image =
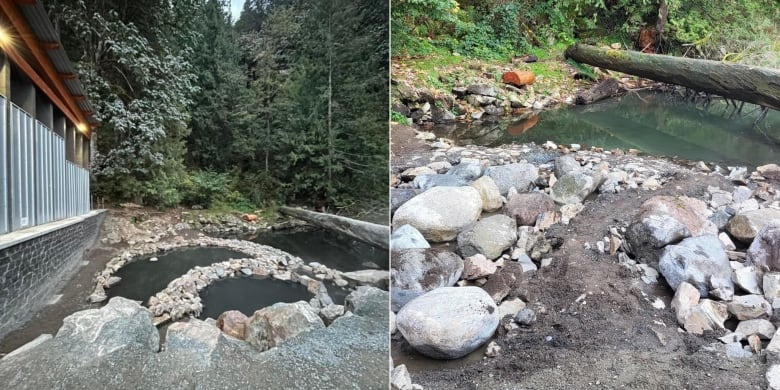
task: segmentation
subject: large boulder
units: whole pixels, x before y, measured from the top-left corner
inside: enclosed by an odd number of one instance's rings
[[[573,157],[569,155],[564,155],[555,159],[554,166],[554,172],[557,178],[561,178],[568,174],[581,171],[582,168],[578,161]]]
[[[760,209],[739,213],[730,219],[726,226],[726,228],[731,235],[738,240],[747,244],[751,243],[761,229],[767,225],[780,225],[780,210],[774,209]]]
[[[388,292],[374,287],[366,286],[359,286],[356,290],[350,293],[345,299],[345,308],[354,314],[361,316],[380,318],[388,313],[388,304],[389,296]]]
[[[471,184],[475,188],[479,191],[483,206],[483,211],[490,212],[495,211],[501,208],[503,204],[502,196],[498,187],[493,180],[493,179],[487,176],[482,176]]]
[[[457,237],[458,251],[462,257],[468,257],[477,254],[482,254],[489,259],[497,259],[507,249],[511,247],[517,240],[517,225],[513,219],[504,215],[494,215],[483,219],[461,232]]]
[[[632,253],[642,261],[652,265],[656,264],[660,249],[667,245],[676,243],[687,237],[718,233],[717,227],[707,219],[711,213],[704,202],[697,199],[685,197],[656,196],[645,201],[629,226],[626,235],[627,243]]]
[[[400,227],[392,232],[391,237],[391,250],[422,248],[423,249],[430,248],[430,245],[419,231],[412,226],[407,224]]]
[[[540,192],[534,192],[532,193],[517,193],[510,196],[504,208],[504,213],[515,220],[517,225],[524,226],[534,226],[539,215],[545,212],[556,211],[555,202],[547,194]]]
[[[764,271],[769,271],[776,272],[780,271],[780,225],[764,225],[757,234],[748,249],[746,263]]]
[[[488,84],[472,84],[467,87],[467,91],[469,94],[485,96],[494,97],[498,96],[498,91],[494,85]]]
[[[56,334],[55,339],[68,339],[71,344],[78,345],[87,349],[88,353],[98,357],[112,353],[121,349],[139,347],[156,352],[159,348],[159,334],[156,328],[152,323],[152,315],[150,311],[135,301],[120,297],[114,297],[103,308],[80,311],[70,315],[63,320],[63,325]]]
[[[686,282],[696,287],[702,297],[708,297],[711,290],[718,289],[730,290],[733,295],[733,285],[731,277],[731,269],[728,258],[718,238],[712,234],[685,239],[677,245],[670,245],[665,248],[659,261],[659,270],[671,287],[676,290],[681,283]]]
[[[428,241],[435,242],[451,241],[466,227],[475,222],[481,214],[482,208],[482,202],[479,192],[473,187],[434,187],[413,198],[398,208],[393,218],[393,229],[398,228],[407,224],[411,225],[421,232]]]
[[[187,321],[179,321],[175,322],[168,327],[166,335],[166,351],[171,353],[181,352],[189,354],[190,357],[203,364],[210,364],[225,353],[229,353],[243,347],[248,348],[245,343],[233,338],[229,338],[216,327],[212,324],[196,319],[191,319]]]
[[[492,337],[499,323],[499,313],[496,305],[488,294],[478,287],[443,287],[427,293],[408,303],[398,314],[396,318],[398,328],[404,337],[415,350],[427,356],[438,359],[456,359],[464,356],[476,349]]]
[[[277,346],[287,340],[305,332],[326,327],[323,322],[311,306],[303,301],[292,303],[277,303],[271,306],[258,310],[251,316],[246,324],[245,337],[246,341],[259,350],[264,351]]]
[[[348,281],[353,282],[359,285],[371,286],[387,290],[389,282],[389,272],[385,270],[369,269],[364,270],[360,270],[347,272],[342,273],[343,278]]]
[[[395,313],[411,300],[427,292],[440,287],[452,286],[460,279],[464,266],[463,260],[455,253],[441,249],[406,249],[391,252],[391,298],[392,308]]]
[[[572,204],[581,203],[605,181],[607,175],[599,169],[591,172],[579,171],[575,171],[564,175],[557,180],[550,190],[550,196],[556,203],[563,204]]]
[[[458,187],[470,185],[470,181],[462,177],[448,174],[424,174],[416,177],[413,181],[414,188],[425,190],[435,187]]]
[[[507,165],[495,166],[489,168],[485,171],[485,175],[491,177],[499,189],[501,195],[506,196],[510,188],[514,187],[519,192],[527,192],[534,184],[539,175],[538,168],[531,164],[525,163],[515,163]]]

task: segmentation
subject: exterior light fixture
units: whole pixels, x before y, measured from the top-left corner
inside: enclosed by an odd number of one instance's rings
[[[13,44],[13,38],[11,34],[9,32],[8,28],[1,24],[0,25],[0,48],[1,48],[5,49]]]
[[[77,128],[82,134],[86,134],[87,130],[88,130],[88,126],[87,125],[83,123],[79,123],[77,126]]]

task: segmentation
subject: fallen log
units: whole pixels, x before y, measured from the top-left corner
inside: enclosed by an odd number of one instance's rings
[[[645,54],[637,52],[599,48],[594,46],[578,44],[566,48],[565,56],[579,62],[603,68],[654,80],[683,86],[693,89],[774,109],[780,111],[780,70],[715,61],[694,59],[663,55]]]
[[[389,226],[376,224],[335,215],[311,211],[300,208],[282,207],[280,211],[284,214],[306,221],[319,227],[341,233],[367,243],[373,246],[384,249],[389,249],[389,241],[390,231]]]
[[[575,104],[580,105],[587,105],[616,95],[622,90],[617,80],[613,78],[608,78],[596,84],[588,90],[582,91],[577,94],[575,100]]]

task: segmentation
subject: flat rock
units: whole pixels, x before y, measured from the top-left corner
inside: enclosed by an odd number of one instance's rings
[[[464,159],[462,159],[460,163],[451,167],[445,175],[455,176],[469,182],[470,182],[481,177],[486,169],[486,165],[477,160],[471,161]]]
[[[495,259],[501,256],[503,252],[511,247],[517,240],[517,227],[514,219],[503,215],[493,215],[477,222],[473,225],[463,230],[457,237],[458,252],[464,257],[471,256],[480,253],[484,255],[489,259]]]
[[[526,307],[526,303],[519,298],[514,298],[503,301],[498,307],[499,315],[500,318],[503,318],[508,315],[512,316],[514,318],[517,313]]]
[[[483,176],[471,183],[472,186],[477,189],[482,200],[483,207],[483,211],[490,212],[496,211],[502,207],[503,203],[502,197],[499,189],[491,177],[487,176]]]
[[[747,244],[751,243],[758,233],[764,226],[772,224],[780,224],[780,210],[774,209],[761,209],[751,211],[741,212],[730,219],[726,226],[726,228],[731,235],[738,240]]]
[[[473,84],[466,87],[469,94],[487,96],[492,97],[496,97],[498,94],[498,90],[493,85],[489,84]]]
[[[437,359],[456,359],[466,355],[485,343],[493,336],[500,320],[497,305],[485,291],[477,287],[443,287],[427,293],[411,301],[399,311],[396,318],[398,329],[413,348],[424,355]]]
[[[277,303],[273,305],[256,311],[246,323],[245,338],[247,342],[261,351],[272,348],[302,333],[325,327],[324,323],[308,303],[300,301],[293,303]]]
[[[769,321],[765,319],[755,319],[751,320],[740,321],[734,333],[742,340],[746,339],[750,336],[755,334],[759,335],[761,339],[770,340],[776,331],[775,326]]]
[[[728,311],[732,314],[739,320],[748,320],[771,316],[772,312],[772,308],[769,302],[766,301],[763,296],[752,294],[754,295],[734,296],[732,301],[728,303]]]
[[[762,176],[766,178],[771,180],[780,181],[780,167],[776,164],[773,163],[764,165],[757,167],[757,172]]]
[[[539,175],[537,167],[531,164],[525,163],[515,163],[511,164],[490,167],[486,170],[485,175],[489,176],[496,184],[502,196],[507,196],[509,189],[513,187],[519,192],[526,192],[533,187],[535,182]]]
[[[453,240],[464,228],[477,221],[482,211],[482,202],[479,192],[473,187],[434,187],[413,198],[398,208],[393,217],[393,229],[398,228],[406,224],[413,225],[429,242],[441,242]]]
[[[376,287],[382,289],[387,289],[389,284],[389,272],[385,270],[367,269],[365,270],[351,271],[342,273],[343,278],[356,284]]]
[[[776,272],[780,271],[780,225],[764,225],[757,234],[747,251],[746,256],[746,264],[752,264],[760,270]]]
[[[410,249],[420,248],[423,249],[430,248],[430,245],[419,231],[412,226],[407,224],[400,227],[394,230],[391,235],[391,250]]]
[[[514,219],[519,226],[534,226],[540,214],[547,212],[553,212],[556,210],[555,203],[551,197],[542,192],[534,192],[532,193],[523,193],[513,194],[509,196],[507,203],[504,208],[504,214]]]
[[[453,286],[460,278],[464,268],[464,263],[460,256],[452,252],[441,249],[405,249],[391,252],[391,302],[392,308],[395,313],[411,300],[424,293],[440,287]]]
[[[731,269],[728,258],[716,236],[712,235],[687,238],[677,245],[670,245],[665,248],[659,261],[659,270],[669,284],[675,291],[682,282],[687,282],[696,287],[702,297],[707,297],[710,290],[720,288],[730,289],[733,294],[733,285],[731,279]]]
[[[492,261],[488,259],[482,254],[477,254],[464,258],[464,266],[462,276],[463,279],[470,280],[475,280],[493,274],[497,269],[497,265]]]

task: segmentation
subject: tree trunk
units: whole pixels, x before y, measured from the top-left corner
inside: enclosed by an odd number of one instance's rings
[[[578,105],[584,105],[591,104],[595,102],[618,94],[621,90],[620,86],[617,80],[613,78],[608,78],[598,83],[588,90],[579,92],[576,97],[575,102]]]
[[[322,228],[338,232],[349,236],[379,248],[385,249],[389,249],[389,240],[390,230],[388,226],[370,223],[330,214],[320,213],[299,208],[282,207],[280,211],[284,214],[306,221]]]
[[[780,110],[780,71],[773,69],[721,62],[660,55],[645,54],[636,52],[596,48],[590,45],[576,44],[566,48],[565,56],[579,62],[654,80],[683,86],[696,90]]]

